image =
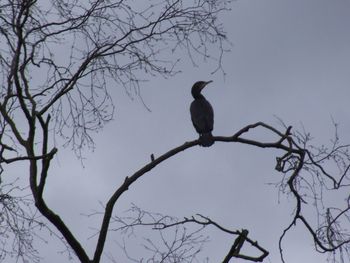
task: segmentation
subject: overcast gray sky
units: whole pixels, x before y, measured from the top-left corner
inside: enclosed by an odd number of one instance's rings
[[[225,55],[223,63],[226,76],[219,72],[213,75],[214,63],[208,63],[195,67],[188,61],[184,59],[182,73],[170,79],[151,79],[142,86],[142,97],[152,112],[147,111],[139,99],[130,100],[123,90],[115,90],[116,119],[95,136],[96,150],[92,153],[86,153],[85,169],[68,150],[61,151],[48,180],[46,194],[49,203],[63,218],[86,247],[94,247],[95,239],[85,240],[93,232],[89,227],[99,222],[80,216],[100,207],[98,201],[105,202],[114,189],[122,183],[125,177],[130,175],[149,161],[151,152],[157,156],[172,148],[197,137],[189,116],[190,88],[196,80],[215,80],[203,93],[213,105],[215,113],[214,135],[231,135],[247,124],[262,121],[279,126],[274,114],[283,119],[285,123],[299,129],[301,123],[321,142],[327,143],[333,134],[332,117],[340,124],[340,134],[345,142],[350,142],[349,100],[350,88],[350,0],[241,0],[232,3],[232,10],[221,18],[233,44],[231,52]],[[232,143],[217,143],[208,149],[196,147],[179,154],[157,167],[132,186],[116,206],[115,212],[125,211],[132,202],[144,209],[181,217],[201,213],[232,229],[249,228],[251,237],[271,252],[266,262],[279,262],[278,237],[290,221],[294,199],[282,197],[278,203],[278,191],[267,183],[279,181],[280,175],[274,171],[276,152]],[[285,239],[285,257],[289,263],[314,263],[325,262],[325,257],[314,252],[312,240],[303,227],[297,227]],[[206,251],[212,262],[220,262],[231,243],[225,243],[221,236],[214,235]],[[54,263],[65,262],[66,257],[58,254],[56,244],[47,246],[39,242],[46,262]],[[111,233],[106,251],[112,251],[116,246]]]

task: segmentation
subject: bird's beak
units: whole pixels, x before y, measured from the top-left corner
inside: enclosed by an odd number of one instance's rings
[[[200,91],[204,89],[209,83],[214,82],[211,80],[207,81],[200,81],[200,86],[199,84],[198,88]]]
[[[205,81],[203,87],[202,85],[202,89],[206,87],[209,83],[214,82],[211,80],[207,81]]]

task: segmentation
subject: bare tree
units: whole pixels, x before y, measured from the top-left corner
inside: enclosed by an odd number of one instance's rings
[[[228,0],[219,1],[201,0],[190,1],[170,0],[140,2],[121,0],[117,1],[95,0],[90,1],[2,0],[0,4],[0,25],[1,47],[0,58],[0,89],[1,165],[14,164],[25,160],[29,167],[29,176],[30,188],[35,205],[41,214],[55,226],[75,253],[81,262],[99,262],[106,238],[109,220],[115,200],[114,194],[107,206],[106,214],[99,237],[94,257],[90,260],[79,242],[59,216],[47,206],[43,196],[51,161],[56,155],[58,146],[62,141],[73,148],[79,157],[84,148],[93,146],[92,134],[113,118],[114,105],[110,95],[111,85],[122,86],[130,96],[140,96],[139,84],[145,76],[171,76],[177,73],[178,51],[186,50],[193,63],[196,63],[194,55],[200,54],[206,59],[216,59],[217,69],[221,67],[221,58],[226,41],[224,32],[217,18],[219,13],[227,10]],[[211,45],[216,46],[218,53],[211,57],[206,51]],[[23,247],[31,244],[30,240],[22,238],[18,241]],[[15,210],[7,210],[15,218],[22,218]],[[25,257],[30,254],[18,249],[18,256]],[[1,198],[3,205],[14,199]],[[15,235],[19,237],[21,233],[13,229]]]
[[[217,62],[217,70],[221,69],[221,58],[227,43],[223,29],[217,19],[219,14],[228,9],[229,0],[168,0],[139,2],[123,0],[116,1],[96,0],[87,1],[71,0],[41,1],[37,0],[0,0],[0,84],[0,161],[3,178],[6,165],[24,162],[28,165],[28,175],[31,194],[35,207],[63,237],[67,244],[81,262],[100,263],[111,221],[122,224],[119,229],[131,229],[137,226],[149,225],[159,231],[187,224],[195,224],[201,227],[212,226],[223,232],[235,236],[234,240],[222,262],[228,262],[235,257],[257,262],[263,261],[268,252],[249,236],[248,230],[228,230],[207,217],[200,215],[173,221],[166,217],[145,213],[152,221],[144,221],[145,217],[138,216],[136,223],[124,222],[121,217],[113,216],[113,209],[120,196],[139,178],[169,158],[191,147],[199,145],[198,140],[187,142],[156,158],[152,156],[150,162],[125,180],[123,184],[112,193],[104,208],[103,219],[99,228],[95,250],[91,258],[61,217],[48,206],[43,195],[50,169],[51,161],[55,158],[62,141],[73,148],[80,157],[84,148],[93,146],[92,133],[102,128],[113,116],[114,105],[110,95],[111,85],[122,86],[130,96],[140,96],[140,83],[145,75],[169,77],[177,73],[178,51],[185,50],[194,65],[196,54]],[[349,238],[342,223],[348,219],[349,202],[348,198],[344,208],[320,207],[321,197],[318,192],[327,189],[337,189],[348,186],[349,154],[347,145],[340,145],[337,135],[330,150],[324,147],[315,148],[309,145],[310,137],[305,133],[291,133],[292,127],[286,127],[284,132],[261,122],[246,126],[231,136],[215,136],[214,141],[241,143],[257,147],[278,149],[283,153],[277,160],[276,169],[283,174],[279,187],[282,191],[293,196],[296,202],[294,216],[281,237],[297,223],[304,224],[314,240],[316,248],[324,252],[347,251]],[[13,251],[3,248],[3,257],[13,252],[21,259],[38,260],[30,238],[32,233],[43,224],[37,220],[36,212],[29,213],[21,208],[21,202],[26,201],[25,197],[18,199],[8,193],[0,194],[0,201],[4,209],[2,215],[9,215],[4,224],[10,227],[5,230],[14,235],[19,249]],[[161,252],[151,241],[147,248],[154,252],[153,262],[193,262],[197,254],[196,245],[201,246],[206,240],[197,235],[197,231],[189,233],[181,232],[171,243],[165,252]],[[320,224],[314,227],[302,212],[309,197],[314,198]],[[258,141],[243,137],[252,129],[261,129],[276,136],[275,142]],[[260,251],[260,255],[245,255],[240,252],[246,242]],[[326,162],[333,162],[341,173],[338,177],[327,171]],[[218,53],[213,56],[206,52],[211,45],[217,47]],[[162,237],[165,244],[170,244]]]

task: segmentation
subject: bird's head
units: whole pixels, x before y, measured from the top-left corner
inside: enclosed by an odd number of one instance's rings
[[[193,97],[195,98],[199,98],[201,96],[201,92],[204,87],[210,83],[214,81],[210,80],[208,81],[199,81],[195,82],[193,86],[192,85],[192,89],[191,92]]]

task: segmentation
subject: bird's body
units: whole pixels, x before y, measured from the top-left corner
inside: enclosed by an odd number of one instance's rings
[[[200,99],[196,99],[192,102],[190,107],[191,117],[193,124],[197,132],[200,134],[211,132],[213,129],[213,109],[210,103],[209,103],[204,97]]]
[[[202,146],[207,147],[211,146],[214,142],[212,135],[213,126],[214,122],[214,114],[213,109],[211,105],[205,98],[201,93],[201,90],[212,81],[204,82],[206,81],[198,81],[193,85],[192,90],[192,95],[194,100],[191,104],[190,108],[191,118],[193,124],[200,137],[199,138],[200,142]]]

